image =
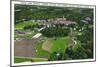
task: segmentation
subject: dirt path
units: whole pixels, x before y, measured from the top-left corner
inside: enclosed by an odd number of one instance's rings
[[[52,44],[48,41],[50,40],[46,40],[43,44],[42,49],[47,51],[50,52],[51,50]]]
[[[72,38],[69,38],[69,43],[68,47],[74,48],[75,45],[77,45],[77,41]]]

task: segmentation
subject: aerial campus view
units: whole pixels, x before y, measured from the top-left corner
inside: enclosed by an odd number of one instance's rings
[[[32,62],[36,62],[53,61],[70,60],[87,59],[92,59],[93,57],[93,30],[94,26],[93,9],[91,8],[84,8],[66,7],[60,7],[48,6],[30,5],[17,5],[16,3],[14,11],[15,14],[14,17],[14,63]]]

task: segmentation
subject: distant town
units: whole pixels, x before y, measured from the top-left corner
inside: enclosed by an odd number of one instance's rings
[[[93,20],[93,9],[89,8],[81,8],[63,7],[55,7],[45,6],[27,5],[16,5],[15,8],[15,13],[14,30],[14,63],[32,62],[38,62],[49,61],[66,60],[83,59],[92,59],[93,57]]]

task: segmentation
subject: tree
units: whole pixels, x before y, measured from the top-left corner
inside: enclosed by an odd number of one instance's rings
[[[48,27],[40,31],[44,36],[49,37],[60,37],[67,36],[69,32],[69,31],[68,27],[67,29],[60,27],[51,27],[53,26],[49,27],[48,29]]]
[[[63,53],[59,52],[54,52],[50,54],[49,61],[58,60],[62,60],[63,58]]]
[[[74,53],[72,57],[72,59],[87,59],[88,58],[86,53],[85,52],[84,48],[82,47],[78,47],[77,49],[73,51]]]
[[[72,49],[73,48],[68,47],[65,52],[68,56],[69,58],[73,58],[72,57],[74,53]]]

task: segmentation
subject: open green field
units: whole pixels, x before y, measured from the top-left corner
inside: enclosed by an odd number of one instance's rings
[[[55,40],[53,39],[54,40],[50,40],[53,45],[51,49],[51,52],[64,52],[68,45],[68,37],[61,37],[63,38],[59,38]]]
[[[38,44],[36,47],[37,52],[36,53],[37,57],[45,57],[45,56],[47,57],[51,54],[49,53],[56,52],[63,52],[64,53],[67,47],[68,43],[68,37],[64,37],[60,38],[55,39],[57,40],[53,39],[48,39],[49,42],[52,43],[52,46],[49,52],[45,50],[42,49],[42,47],[44,44],[45,43]],[[50,45],[49,43],[48,45]],[[45,42],[45,41],[44,40],[44,42]]]
[[[45,58],[24,58],[18,57],[14,57],[14,63],[18,63],[25,62],[40,62],[43,61],[41,62],[46,61],[48,60]]]
[[[36,55],[38,57],[48,57],[49,56],[49,52],[46,51],[42,49],[42,47],[43,43],[41,43],[37,45],[35,49],[37,50]]]
[[[26,21],[25,22],[21,22],[15,25],[15,29],[19,30],[23,30],[25,26],[35,25],[39,23],[34,22]]]
[[[28,61],[32,60],[28,58],[19,58],[15,57],[14,59],[14,63],[18,63]]]

